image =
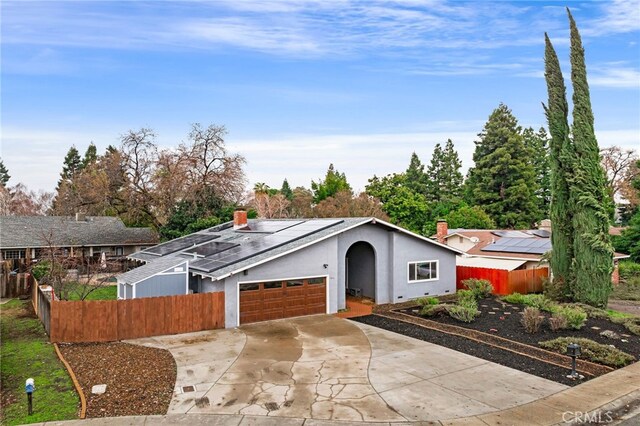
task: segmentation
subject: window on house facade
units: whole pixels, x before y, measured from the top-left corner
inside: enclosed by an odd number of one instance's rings
[[[416,282],[434,280],[438,279],[438,260],[433,260],[431,261],[409,262],[408,265],[408,272],[409,282]]]
[[[122,247],[116,247],[116,255],[118,256],[122,256],[124,253],[124,248]]]
[[[4,252],[4,259],[22,259],[26,257],[26,253],[25,250],[8,250]]]

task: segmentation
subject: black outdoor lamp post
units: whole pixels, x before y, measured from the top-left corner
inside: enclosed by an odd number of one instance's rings
[[[33,414],[32,401],[32,395],[35,389],[35,385],[34,380],[33,378],[29,378],[26,380],[25,387],[25,391],[27,395],[28,401],[28,415],[32,415]]]
[[[581,349],[580,345],[574,343],[570,343],[567,347],[567,353],[572,359],[572,368],[571,372],[567,377],[575,380],[583,377],[577,373],[576,368],[576,358],[581,355]]]

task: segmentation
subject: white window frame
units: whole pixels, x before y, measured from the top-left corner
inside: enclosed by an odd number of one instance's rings
[[[407,262],[407,279],[408,283],[417,283],[435,281],[439,280],[439,260],[433,259],[431,260],[411,261]],[[419,279],[411,280],[410,278],[411,274],[410,273],[412,264],[414,268],[417,268],[417,265],[424,263],[435,263],[436,277],[428,279],[423,279],[417,280]],[[415,276],[418,276],[417,270],[415,270]]]

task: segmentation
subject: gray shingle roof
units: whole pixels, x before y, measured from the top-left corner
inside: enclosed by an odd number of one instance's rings
[[[118,275],[117,279],[120,282],[131,284],[141,281],[149,277],[175,267],[187,261],[185,258],[173,256],[166,256],[168,257],[159,258],[142,266],[133,269],[125,273]]]
[[[57,246],[63,247],[74,246],[104,246],[111,245],[115,246],[145,244],[155,244],[159,241],[157,235],[151,228],[138,228],[126,227],[119,218],[102,216],[88,216],[85,221],[76,221],[75,217],[59,216],[1,216],[0,221],[0,247],[4,249],[11,248],[30,248],[47,247],[49,238]]]
[[[368,223],[379,223],[384,226],[392,227],[410,234],[410,232],[370,217],[357,217],[353,218],[326,219],[327,221],[338,222],[328,227],[301,238],[293,240],[284,244],[267,250],[240,261],[234,262],[209,273],[189,267],[192,273],[219,279],[231,273],[247,269],[258,263],[265,262],[284,254],[314,243],[351,228]],[[222,242],[232,242],[251,246],[253,242],[271,234],[258,232],[253,233],[249,232],[236,231],[231,227],[218,226],[207,230],[200,231],[196,234],[205,234],[211,237],[218,237],[213,241]],[[163,256],[154,255],[144,251],[131,254],[130,258],[153,264],[163,259],[170,258],[186,260],[194,260],[194,256],[180,251]],[[444,249],[460,253],[460,251],[420,236],[415,236],[432,244],[440,246]],[[269,220],[258,220],[248,220],[249,227],[262,221],[268,222]],[[149,271],[155,270],[158,268],[149,268]],[[324,219],[313,219],[321,222]],[[150,276],[157,272],[149,272]]]

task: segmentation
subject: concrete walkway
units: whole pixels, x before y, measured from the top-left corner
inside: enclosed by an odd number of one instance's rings
[[[382,422],[437,421],[490,413],[522,405],[564,390],[566,386],[423,341],[327,315],[319,315],[249,325],[232,330],[223,330],[136,340],[130,342],[169,349],[176,360],[178,371],[176,386],[168,414],[218,414],[323,420]]]
[[[167,347],[176,357],[180,383],[196,383],[196,392],[177,393],[171,406],[176,413],[163,416],[126,417],[42,423],[49,425],[89,424],[102,425],[206,424],[211,425],[303,425],[308,426],[361,425],[363,420],[382,425],[397,425],[413,423],[444,425],[530,425],[535,426],[585,424],[585,419],[599,420],[601,424],[628,426],[640,424],[640,362],[570,388],[427,343],[371,327],[326,316],[317,316],[248,326],[235,329],[147,339],[138,343]],[[320,409],[307,411],[295,402],[299,395],[304,400],[313,390]],[[357,360],[368,354],[362,336],[370,343],[367,371],[368,385],[360,371],[364,364]],[[264,407],[267,400],[280,405],[277,410],[267,410],[266,415],[244,413]],[[355,410],[365,414],[357,421],[345,419],[354,414]],[[318,367],[316,358],[337,361]],[[198,407],[195,403],[196,395],[208,402]],[[368,413],[368,404],[357,401],[368,401],[376,406]],[[334,420],[324,418],[331,412]],[[306,415],[294,416],[295,410]],[[220,415],[225,410],[237,412]],[[391,417],[373,419],[374,415]],[[281,389],[290,389],[283,396]]]

